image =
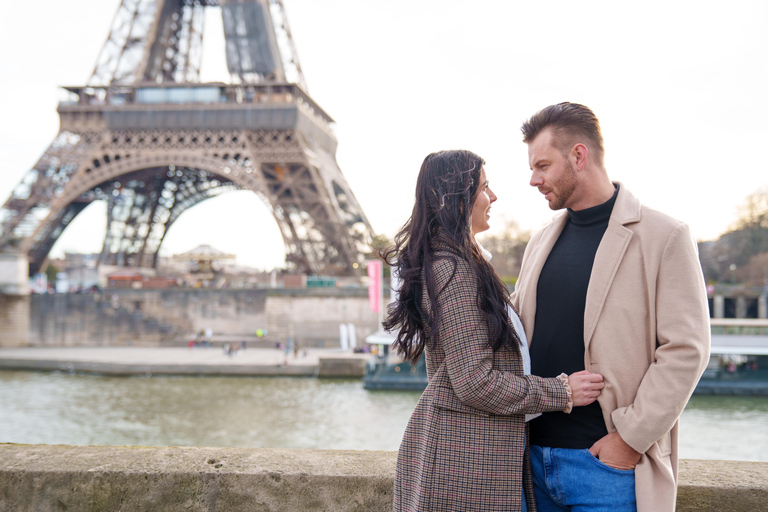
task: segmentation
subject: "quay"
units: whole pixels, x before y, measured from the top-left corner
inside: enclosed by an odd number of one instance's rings
[[[345,377],[359,378],[363,376],[368,354],[356,354],[331,348],[306,348],[306,355],[301,350],[296,357],[291,351],[286,355],[283,351],[273,348],[247,348],[229,356],[219,347],[22,347],[18,348],[0,348],[0,370],[25,370],[79,372],[112,375],[171,375],[238,376]]]

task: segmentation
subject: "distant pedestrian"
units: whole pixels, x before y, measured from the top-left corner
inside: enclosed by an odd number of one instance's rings
[[[292,341],[291,336],[287,337],[286,343],[283,348],[284,358],[284,362],[283,366],[287,366],[288,364],[289,355],[291,351],[291,347]]]

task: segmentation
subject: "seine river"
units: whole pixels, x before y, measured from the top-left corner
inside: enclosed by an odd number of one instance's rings
[[[417,392],[365,391],[360,380],[329,380],[309,378],[165,377],[109,377],[80,374],[0,371],[0,442],[43,444],[254,447],[371,450],[396,450],[409,417],[419,397]],[[681,458],[768,461],[768,397],[724,397],[694,396],[684,412],[681,422]]]

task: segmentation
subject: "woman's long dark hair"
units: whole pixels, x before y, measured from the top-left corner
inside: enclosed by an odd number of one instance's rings
[[[466,260],[478,278],[478,305],[489,327],[490,333],[488,344],[495,351],[521,342],[510,324],[506,310],[509,299],[508,290],[482,255],[471,231],[471,217],[478,190],[483,159],[470,151],[455,150],[432,153],[423,161],[417,181],[415,202],[412,215],[396,236],[394,245],[380,251],[379,256],[396,269],[401,281],[398,299],[389,306],[387,317],[383,325],[386,330],[398,333],[393,346],[405,359],[414,363],[421,357],[428,336],[434,345],[439,337],[441,320],[436,298],[442,290],[438,291],[432,264],[439,259],[433,253],[436,244],[446,246]],[[422,272],[431,307],[429,311],[422,311]]]

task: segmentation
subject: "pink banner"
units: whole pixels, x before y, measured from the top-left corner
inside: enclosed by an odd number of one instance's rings
[[[369,279],[369,285],[368,289],[369,299],[369,306],[371,310],[378,313],[380,310],[381,305],[382,273],[383,272],[382,261],[378,260],[371,260],[367,262],[367,272]]]

